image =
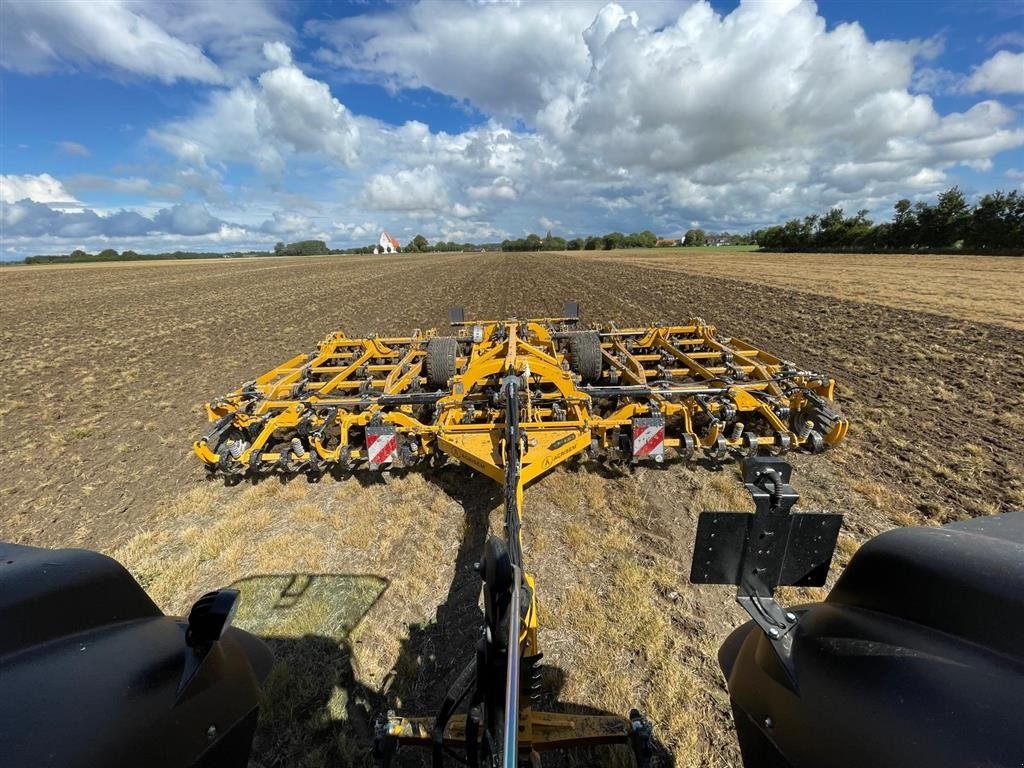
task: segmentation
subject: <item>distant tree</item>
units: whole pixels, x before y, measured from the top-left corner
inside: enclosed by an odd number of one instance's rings
[[[325,242],[320,240],[306,240],[288,244],[279,255],[324,255],[329,253],[330,251]],[[275,254],[277,250],[275,246]]]
[[[604,248],[604,239],[598,237],[592,236],[585,239],[584,250],[596,250]]]
[[[429,250],[429,244],[426,238],[422,234],[418,234],[412,239],[411,245],[416,252],[423,252]]]
[[[126,250],[121,253],[120,259],[125,260],[136,260],[140,258],[139,254],[132,250]]]
[[[609,250],[621,248],[625,246],[625,235],[620,232],[613,232],[605,235],[603,239],[603,246],[605,250]]]
[[[284,242],[278,241],[274,247],[274,251],[275,255],[279,256],[284,255],[286,247]]]
[[[683,245],[690,247],[698,247],[706,245],[707,240],[705,231],[703,229],[695,228],[687,230],[683,239]]]
[[[964,247],[974,251],[1020,248],[1024,240],[1024,197],[1016,189],[1007,194],[1000,191],[984,196],[973,211],[964,232]]]
[[[900,251],[912,248],[917,242],[919,234],[919,225],[910,199],[902,198],[895,203],[893,220],[889,231],[890,235],[888,240],[889,246]]]
[[[584,245],[584,240],[580,238],[575,238],[568,241],[566,245],[567,250],[582,250]]]
[[[965,236],[971,216],[971,212],[963,192],[955,186],[939,195],[936,208],[939,230],[937,234],[942,244],[938,247],[948,247],[959,243]]]
[[[657,234],[649,230],[644,230],[637,235],[637,247],[647,248],[651,248],[655,246],[658,240]]]
[[[97,258],[104,260],[113,260],[118,258],[118,252],[113,249],[106,249],[97,254]]]

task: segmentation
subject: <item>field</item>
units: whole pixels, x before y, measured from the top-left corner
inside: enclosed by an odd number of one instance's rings
[[[207,480],[189,445],[205,427],[201,404],[316,343],[331,330],[394,332],[442,325],[448,305],[465,304],[469,315],[524,316],[558,313],[564,299],[580,299],[586,319],[635,324],[700,316],[723,330],[839,380],[838,402],[853,423],[848,441],[822,457],[795,456],[794,484],[802,494],[801,507],[846,513],[836,565],[841,567],[865,539],[896,525],[931,524],[1024,507],[1024,411],[1024,261],[1006,258],[819,255],[662,251],[555,254],[465,254],[303,258],[11,268],[0,271],[1,453],[6,470],[0,484],[0,537],[26,544],[92,547],[121,558],[167,612],[182,612],[206,589],[237,583],[248,598],[237,622],[269,638],[281,663],[272,675],[253,765],[367,765],[371,717],[380,710],[429,711],[471,654],[480,617],[473,564],[488,530],[501,526],[498,487],[460,467],[320,483],[267,481],[230,487]],[[726,693],[716,662],[717,645],[744,618],[728,588],[694,587],[687,580],[697,513],[705,509],[749,509],[733,463],[715,469],[700,466],[599,473],[581,466],[561,468],[529,488],[525,498],[526,558],[538,578],[547,703],[623,713],[637,705],[653,718],[663,766],[738,766]],[[577,764],[615,763],[623,757],[610,748]],[[282,608],[282,590],[302,596]]]

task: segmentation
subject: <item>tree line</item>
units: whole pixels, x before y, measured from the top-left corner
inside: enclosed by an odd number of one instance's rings
[[[489,250],[498,250],[498,243],[488,243],[478,244],[439,240],[432,246],[423,234],[417,234],[408,244],[401,249],[404,252],[428,253],[433,252],[455,252]]]
[[[764,250],[781,251],[922,252],[943,251],[974,253],[1024,254],[1024,196],[1016,190],[1006,193],[999,191],[984,195],[976,204],[970,205],[962,191],[955,186],[938,195],[935,203],[921,201],[914,203],[905,198],[895,202],[892,220],[876,224],[867,217],[868,210],[861,210],[852,216],[846,216],[842,208],[833,208],[823,215],[811,215],[779,225],[757,230],[753,234],[755,243]]]
[[[258,256],[267,257],[275,255],[269,252],[205,252],[179,251],[146,254],[138,253],[132,250],[127,250],[120,252],[113,249],[106,249],[94,254],[77,249],[68,254],[44,255],[29,256],[25,258],[25,264],[51,264],[130,261],[148,261],[227,258],[246,256]]]
[[[501,242],[501,250],[513,252],[522,251],[604,250],[620,248],[643,248],[654,247],[660,240],[652,231],[646,231],[627,234],[615,232],[600,236],[579,237],[567,240],[548,231],[544,238],[532,233],[521,239],[507,239]],[[676,245],[679,241],[673,241]]]

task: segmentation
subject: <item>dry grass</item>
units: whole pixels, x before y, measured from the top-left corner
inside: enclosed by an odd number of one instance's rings
[[[431,327],[469,284],[468,311],[497,315],[553,315],[564,299],[581,298],[587,318],[631,324],[701,315],[720,327],[840,380],[839,400],[855,425],[843,447],[820,457],[793,457],[802,508],[844,512],[846,517],[832,578],[866,539],[894,525],[934,523],[1024,506],[1024,431],[1015,394],[1024,389],[1024,317],[1005,292],[1019,291],[1019,273],[1008,275],[1001,260],[932,258],[735,255],[648,254],[402,256],[398,259],[330,258],[4,270],[0,340],[0,451],[9,471],[0,484],[0,525],[4,538],[35,544],[96,547],[123,560],[165,610],[180,614],[202,591],[234,583],[246,594],[239,623],[269,638],[278,657],[255,753],[258,765],[366,765],[371,713],[393,706],[428,712],[471,654],[480,620],[478,579],[471,569],[488,532],[500,529],[500,497],[494,485],[457,467],[396,477],[228,486],[207,482],[187,448],[202,426],[200,405],[341,328],[354,333]],[[537,576],[549,705],[623,713],[637,705],[655,719],[660,746],[677,767],[737,765],[725,690],[714,655],[727,633],[744,619],[727,588],[694,587],[687,579],[697,515],[704,509],[750,509],[734,468],[673,467],[628,471],[566,466],[527,489],[525,541],[528,564]],[[577,765],[622,763],[621,750],[577,757]],[[785,600],[816,599],[822,591],[788,590]],[[770,292],[751,282],[767,270],[777,286]],[[957,295],[927,297],[956,279]],[[995,324],[976,322],[980,305]]]
[[[1024,293],[1024,270],[1018,257],[877,254],[873,255],[732,252],[725,248],[714,252],[673,249],[643,250],[627,252],[583,252],[586,258],[624,262],[668,271],[720,277],[783,287],[825,296],[875,303],[889,307],[929,312],[982,322],[1003,324],[1024,331],[1024,317],[1020,298]]]

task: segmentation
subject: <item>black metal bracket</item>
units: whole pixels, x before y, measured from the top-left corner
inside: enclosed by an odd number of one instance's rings
[[[792,469],[786,461],[772,457],[750,457],[742,462],[743,480],[755,503],[755,514],[731,512],[703,512],[699,518],[690,578],[692,583],[736,585],[738,602],[764,633],[791,680],[796,683],[792,662],[793,631],[799,623],[799,617],[779,604],[773,596],[777,586],[822,586],[826,579],[842,521],[842,515],[826,513],[792,513],[792,509],[800,496],[789,483]]]

